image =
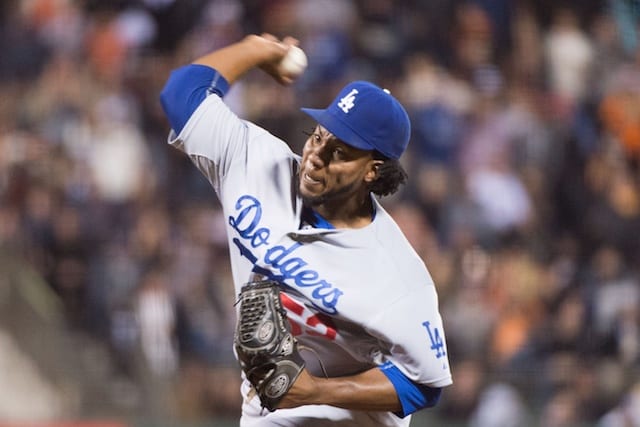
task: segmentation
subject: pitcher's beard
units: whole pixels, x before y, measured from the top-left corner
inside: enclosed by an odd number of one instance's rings
[[[298,192],[303,202],[304,206],[313,208],[321,205],[326,202],[329,195],[328,194],[314,195],[309,195],[303,194],[302,190],[299,187]]]
[[[305,206],[312,208],[327,204],[328,203],[332,205],[341,204],[346,204],[350,194],[352,195],[357,184],[355,183],[340,188],[336,190],[330,190],[318,195],[312,195],[304,194],[301,188],[299,178],[298,179],[298,192]]]

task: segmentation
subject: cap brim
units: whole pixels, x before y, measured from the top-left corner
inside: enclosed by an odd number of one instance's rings
[[[354,131],[346,124],[334,115],[327,109],[319,109],[301,108],[302,111],[314,119],[317,123],[321,125],[335,136],[343,142],[355,148],[368,151],[375,150],[375,148]]]

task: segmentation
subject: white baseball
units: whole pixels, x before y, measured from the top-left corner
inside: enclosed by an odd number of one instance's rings
[[[293,78],[297,78],[304,72],[307,67],[308,63],[307,57],[304,51],[300,48],[296,46],[291,46],[286,55],[282,59],[278,66],[278,68],[281,74]]]

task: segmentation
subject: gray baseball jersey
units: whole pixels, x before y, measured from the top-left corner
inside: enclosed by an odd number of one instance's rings
[[[385,209],[374,199],[375,215],[371,225],[357,229],[339,229],[314,227],[304,222],[302,201],[297,193],[297,170],[300,158],[283,141],[261,128],[236,116],[217,95],[206,98],[195,111],[179,134],[171,132],[168,142],[186,153],[209,180],[221,202],[226,220],[233,276],[237,293],[254,272],[277,280],[283,284],[283,299],[293,331],[301,345],[314,351],[301,350],[309,370],[313,375],[334,377],[355,374],[376,366],[394,366],[413,382],[433,387],[442,387],[452,383],[444,333],[434,284],[426,267]],[[261,411],[257,397],[243,403],[242,426],[274,425],[289,426],[336,426],[349,425],[408,426],[411,416],[401,417],[391,413],[354,411],[323,405],[313,405],[271,412]],[[245,380],[242,392],[246,397],[249,385]]]

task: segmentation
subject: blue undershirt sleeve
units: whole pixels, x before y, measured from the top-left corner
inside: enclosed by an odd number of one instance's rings
[[[391,382],[395,388],[402,407],[401,412],[395,412],[396,415],[402,418],[415,412],[421,409],[435,406],[438,402],[442,392],[442,388],[435,387],[431,387],[413,382],[407,377],[394,365],[390,362],[378,366]]]
[[[175,133],[179,134],[195,110],[208,95],[215,94],[224,98],[230,86],[226,79],[215,69],[201,64],[188,64],[173,71],[160,94],[160,101],[171,127]]]

